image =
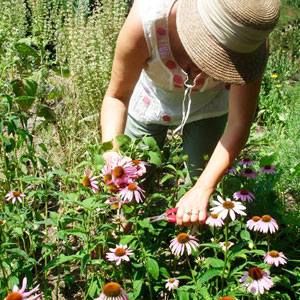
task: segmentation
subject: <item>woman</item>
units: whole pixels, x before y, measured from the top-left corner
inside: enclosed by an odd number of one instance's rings
[[[175,128],[182,131],[184,152],[188,155],[189,167],[195,175],[194,167],[204,167],[203,154],[210,154],[210,159],[193,188],[178,201],[177,225],[186,225],[205,221],[209,199],[219,181],[247,141],[256,108],[263,72],[267,59],[267,37],[274,28],[279,18],[279,2],[275,0],[248,1],[229,0],[136,0],[118,37],[110,84],[103,101],[101,113],[102,142],[113,140],[119,134],[125,133],[134,138],[141,137],[146,134],[154,137],[161,147],[168,128]],[[116,154],[117,144],[114,150],[103,155],[107,161]]]

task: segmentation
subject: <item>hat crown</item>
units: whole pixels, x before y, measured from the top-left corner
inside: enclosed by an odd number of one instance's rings
[[[273,29],[276,25],[278,21],[280,14],[280,2],[277,0],[218,0],[220,4],[227,13],[235,20],[239,23],[245,26],[256,29],[261,30],[266,30]]]

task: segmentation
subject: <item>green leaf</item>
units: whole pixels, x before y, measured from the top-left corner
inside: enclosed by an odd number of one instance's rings
[[[59,221],[60,216],[57,212],[51,211],[49,214],[51,220],[56,227],[58,227]]]
[[[131,235],[126,235],[122,236],[119,243],[123,245],[127,245],[128,244],[134,239],[135,239],[135,236]]]
[[[137,298],[140,294],[143,284],[143,280],[139,279],[140,280],[134,280],[133,285],[133,296],[129,299],[133,299],[133,300]]]
[[[89,296],[93,299],[95,298],[98,288],[98,286],[97,281],[93,281],[91,286],[89,288]]]
[[[160,270],[161,275],[166,278],[170,278],[170,275],[167,269],[163,267],[161,267]]]
[[[160,184],[162,184],[169,179],[176,177],[172,174],[167,174],[161,179]]]
[[[101,146],[102,150],[105,152],[113,149],[113,142],[111,141],[107,141],[109,142],[104,142]]]
[[[240,232],[241,239],[245,240],[246,241],[252,240],[251,239],[250,233],[246,230],[244,230]]]
[[[29,96],[35,97],[37,92],[38,84],[36,81],[31,78],[27,78],[23,80],[23,87],[24,95]]]
[[[56,117],[54,110],[53,110],[49,107],[48,106],[43,104],[39,104],[37,107],[36,114],[38,117],[43,117],[48,121],[55,121]]]
[[[70,76],[70,71],[68,66],[66,65],[64,65],[59,66],[52,66],[51,68],[56,74],[65,78],[69,78]]]
[[[266,156],[265,156],[260,159],[260,167],[262,167],[268,165],[272,165],[272,164],[276,159],[276,155],[274,154]]]
[[[91,257],[91,255],[89,254],[85,254],[82,259],[81,262],[80,272],[81,276],[82,276],[85,270],[87,264]]]
[[[179,300],[188,300],[190,299],[189,296],[190,293],[189,292],[185,290],[180,288],[180,289],[177,290],[179,298]]]
[[[205,259],[205,265],[210,266],[214,268],[222,268],[224,265],[224,261],[220,259],[211,257],[209,257]]]
[[[31,56],[39,60],[41,59],[41,58],[38,52],[33,48],[29,46],[24,43],[17,42],[15,45],[15,49],[22,55],[27,56]]]
[[[8,283],[9,284],[9,288],[12,289],[13,289],[14,285],[19,285],[19,279],[15,276],[10,276]]]
[[[131,143],[131,138],[128,136],[124,134],[122,135],[118,135],[116,138],[116,139],[120,146],[125,145],[127,145]]]
[[[48,168],[48,165],[47,161],[43,158],[42,157],[38,157],[39,160],[41,164],[44,168]]]
[[[32,96],[19,96],[14,99],[15,101],[21,109],[27,112],[32,106],[34,102],[35,98]]]
[[[208,281],[213,278],[217,276],[221,276],[222,270],[212,269],[211,270],[207,270],[197,281],[197,285],[200,286]]]
[[[149,150],[158,151],[160,151],[159,147],[156,142],[154,138],[152,137],[144,137],[142,140],[144,144],[148,146],[149,148]]]
[[[149,162],[157,166],[160,166],[162,164],[160,156],[158,153],[151,151],[148,152],[149,158],[150,156]]]
[[[62,91],[61,89],[57,87],[53,87],[49,93],[48,92],[47,99],[49,99],[49,100],[62,97]]]
[[[7,249],[6,251],[10,253],[15,254],[18,256],[28,260],[29,258],[28,254],[24,251],[18,248],[14,248],[12,249]]]
[[[203,297],[205,300],[211,300],[211,298],[207,288],[205,287],[201,287],[200,289],[199,287],[199,292]]]
[[[159,276],[159,266],[156,260],[153,259],[148,257],[146,261],[146,267],[148,271],[152,276],[155,280],[157,280]]]
[[[82,258],[82,256],[80,255],[74,255],[66,256],[62,255],[59,257],[55,258],[52,260],[45,266],[44,271],[48,270],[49,269],[70,261],[74,260],[78,260]]]

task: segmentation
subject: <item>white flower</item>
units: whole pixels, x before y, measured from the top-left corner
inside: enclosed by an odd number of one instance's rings
[[[239,202],[230,200],[231,199],[227,198],[224,200],[219,196],[217,196],[218,200],[218,201],[213,200],[213,204],[216,205],[210,209],[213,214],[219,214],[219,218],[225,219],[229,213],[231,219],[234,221],[236,217],[235,214],[245,215],[247,214],[243,211],[247,208]]]

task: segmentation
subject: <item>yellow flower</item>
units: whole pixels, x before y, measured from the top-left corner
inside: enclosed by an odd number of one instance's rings
[[[274,79],[275,79],[279,76],[277,74],[273,74],[270,76]]]
[[[281,87],[281,84],[276,84],[276,87],[279,88]]]

